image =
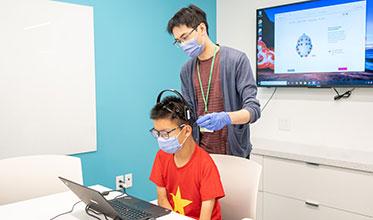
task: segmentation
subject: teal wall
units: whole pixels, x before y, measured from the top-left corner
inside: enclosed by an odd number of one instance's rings
[[[65,2],[94,6],[94,20],[96,84],[97,122],[97,152],[77,154],[82,160],[84,180],[85,185],[100,184],[111,188],[115,188],[115,176],[126,173],[133,172],[134,186],[128,190],[129,193],[147,199],[156,199],[155,187],[148,179],[155,154],[158,149],[155,140],[148,131],[152,126],[149,113],[159,91],[165,88],[180,88],[179,77],[180,68],[187,58],[180,49],[172,45],[173,40],[166,30],[166,25],[168,21],[177,10],[192,3],[202,8],[207,14],[210,27],[210,35],[214,41],[216,37],[216,0],[197,0],[193,1],[179,0],[69,0]]]

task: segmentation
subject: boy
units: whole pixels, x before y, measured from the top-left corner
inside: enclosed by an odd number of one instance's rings
[[[214,220],[220,220],[221,216],[220,205],[218,200],[224,196],[224,191],[222,186],[217,168],[209,154],[197,145],[192,136],[192,122],[185,117],[185,108],[187,104],[180,98],[173,96],[168,96],[155,105],[151,111],[151,116],[154,126],[151,130],[152,135],[157,139],[160,150],[157,153],[149,179],[157,185],[158,204],[163,207],[193,218],[203,220],[213,219]]]

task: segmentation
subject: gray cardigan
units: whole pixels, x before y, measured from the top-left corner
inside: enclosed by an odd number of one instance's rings
[[[244,157],[246,157],[250,154],[252,147],[250,140],[250,128],[249,124],[255,122],[260,116],[260,105],[258,100],[256,99],[257,89],[249,61],[245,53],[228,47],[220,46],[220,69],[221,85],[224,101],[224,110],[228,112],[240,110],[244,108],[250,112],[251,118],[250,122],[242,125],[228,125],[228,137],[229,149],[227,149],[228,154]],[[184,97],[196,113],[196,99],[193,81],[193,75],[197,59],[196,57],[186,62],[182,68],[180,75],[181,81],[181,90]],[[200,134],[196,123],[193,127],[193,136],[198,144],[200,141]]]

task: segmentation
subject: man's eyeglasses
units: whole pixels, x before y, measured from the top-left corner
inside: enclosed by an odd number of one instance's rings
[[[170,137],[170,133],[174,131],[179,128],[182,128],[186,125],[184,124],[181,125],[176,127],[168,131],[159,131],[154,128],[153,128],[149,130],[153,137],[157,138],[160,137],[166,139],[168,139]]]
[[[173,43],[173,45],[179,46],[181,44],[187,41],[189,36],[194,32],[192,31],[195,31],[198,26],[197,26],[194,28],[188,33],[179,39],[175,39]]]

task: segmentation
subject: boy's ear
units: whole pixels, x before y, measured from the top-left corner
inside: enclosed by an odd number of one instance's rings
[[[187,134],[192,135],[192,127],[190,125],[186,125],[186,136]]]

